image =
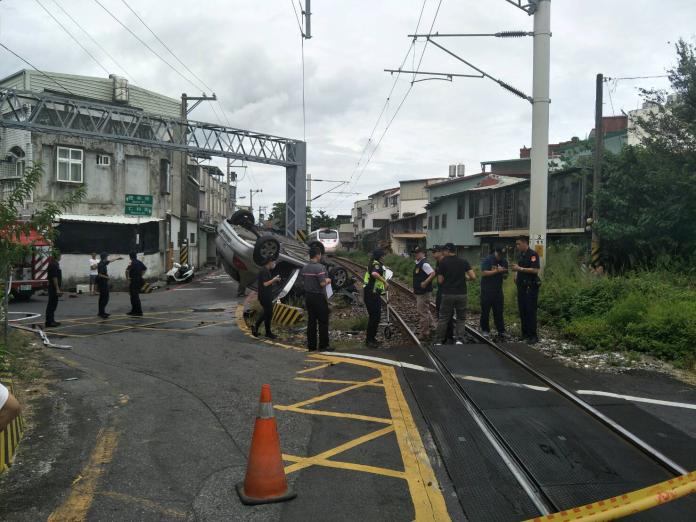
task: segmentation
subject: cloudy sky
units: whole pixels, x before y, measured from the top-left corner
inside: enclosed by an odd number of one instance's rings
[[[416,82],[377,150],[365,146],[374,128],[373,144],[378,140],[410,85],[411,76],[401,75],[381,120],[377,121],[394,80],[382,69],[398,67],[410,49],[405,68],[418,66],[424,43],[412,45],[406,35],[414,32],[424,0],[313,0],[312,39],[305,42],[306,134],[308,145],[308,171],[316,178],[352,181],[344,190],[362,195],[326,195],[313,203],[331,214],[348,212],[353,200],[408,179],[446,175],[449,163],[465,163],[468,174],[478,172],[480,161],[517,157],[520,146],[530,146],[531,105],[484,79]],[[215,90],[222,106],[203,104],[190,117],[219,123],[223,109],[233,126],[303,139],[300,37],[291,0],[127,0],[146,23],[198,77]],[[696,5],[692,0],[556,0],[552,1],[551,142],[586,136],[593,126],[595,75],[600,72],[612,78],[661,75],[674,60],[673,42],[681,36],[694,42]],[[125,75],[135,84],[176,98],[198,91],[130,35],[93,0],[40,0],[90,51],[108,71]],[[34,0],[0,0],[0,41],[43,70],[106,77],[105,73]],[[442,43],[480,68],[531,94],[531,38],[518,39],[452,38]],[[532,29],[532,19],[503,0],[442,0],[433,31],[464,33]],[[264,190],[254,197],[254,207],[284,200],[284,170],[250,163],[238,186],[242,195],[251,188]],[[640,103],[637,87],[667,87],[665,78],[611,82],[605,89],[605,115],[635,109]],[[121,0],[99,1],[194,83],[201,84],[166,52]],[[473,72],[432,46],[426,48],[420,70],[460,73]],[[0,78],[26,66],[0,49]],[[426,0],[419,32],[429,30],[440,0]],[[120,68],[73,24],[58,5],[80,23],[126,70]],[[333,185],[314,183],[315,195]]]

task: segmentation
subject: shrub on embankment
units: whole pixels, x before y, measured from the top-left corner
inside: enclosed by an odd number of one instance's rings
[[[665,265],[651,269],[636,270],[619,275],[597,275],[583,268],[582,261],[583,253],[574,247],[551,248],[540,292],[538,316],[540,324],[577,343],[580,347],[590,350],[628,351],[643,353],[673,362],[676,366],[693,367],[696,363],[696,270],[685,270],[689,263],[681,263],[677,266]],[[506,324],[519,323],[514,282],[511,275],[504,283]],[[394,270],[400,280],[410,282],[412,261],[398,256],[387,256],[385,263]],[[479,283],[469,284],[469,307],[472,312],[479,312]],[[367,263],[367,254],[360,252],[342,254],[360,263]],[[479,267],[474,267],[479,274]]]

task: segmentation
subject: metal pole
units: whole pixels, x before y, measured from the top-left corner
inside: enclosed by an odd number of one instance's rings
[[[311,182],[312,178],[311,177],[311,173],[307,173],[307,205],[308,209],[307,216],[307,229],[308,235],[312,230],[312,197]]]
[[[179,249],[181,249],[183,243],[187,238],[187,204],[186,199],[187,177],[187,154],[184,150],[181,154],[181,161],[180,198],[180,212],[179,235]],[[181,98],[181,142],[186,143],[186,126],[188,110],[188,98],[186,93],[182,93]]]
[[[539,0],[537,9],[534,15],[533,72],[533,95],[531,166],[530,211],[530,244],[539,256],[542,270],[546,261],[548,168],[549,116],[550,36],[551,38],[550,19],[551,0]]]
[[[312,39],[311,28],[311,0],[305,0],[305,8],[304,12],[305,18],[305,34],[303,35],[305,39]]]
[[[596,225],[598,218],[597,202],[596,198],[601,184],[601,171],[603,155],[604,140],[603,117],[603,76],[601,73],[596,76],[596,94],[595,117],[595,145],[594,162],[593,183],[592,226],[591,258],[592,266],[597,267],[600,263],[600,239],[596,229]]]

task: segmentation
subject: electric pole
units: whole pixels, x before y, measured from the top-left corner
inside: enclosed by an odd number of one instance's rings
[[[547,227],[548,165],[549,125],[549,114],[550,40],[551,36],[550,19],[551,0],[536,0],[536,9],[534,13],[533,59],[533,94],[531,159],[530,190],[530,215],[529,230],[531,247],[537,252],[543,270],[546,261]]]
[[[307,205],[308,209],[307,216],[307,232],[309,235],[312,231],[312,196],[311,177],[311,173],[307,173]]]
[[[601,73],[596,78],[595,130],[595,144],[593,178],[593,186],[592,190],[593,196],[591,231],[592,229],[591,252],[591,263],[596,269],[600,264],[600,239],[596,229],[597,219],[598,221],[597,196],[601,182],[601,173],[603,154],[604,140],[603,117],[603,87],[604,79]]]
[[[184,150],[181,154],[180,204],[179,243],[180,251],[183,244],[188,242],[187,225],[188,218],[187,199],[188,178],[187,167],[187,154]],[[203,101],[217,100],[215,93],[210,98],[204,94],[198,97],[189,97],[186,93],[182,93],[181,98],[181,144],[187,144],[187,117],[189,113]],[[192,107],[188,107],[188,100],[194,100],[195,102]],[[196,238],[198,238],[198,229],[196,229]],[[195,220],[198,224],[198,215]],[[198,210],[198,204],[196,201],[196,207]]]
[[[249,189],[250,213],[251,212],[253,215],[253,194],[263,192],[262,189],[254,189],[256,190]]]

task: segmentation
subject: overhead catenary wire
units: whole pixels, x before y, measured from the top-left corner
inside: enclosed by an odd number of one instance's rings
[[[413,81],[412,81],[391,118],[387,124],[378,141],[360,172],[356,178],[352,185],[355,185],[360,178],[371,161],[374,155],[401,109],[413,88]],[[439,0],[439,2],[430,27],[429,32],[431,32],[436,22],[442,4],[442,0]],[[417,66],[415,70],[419,71],[427,48],[428,40],[426,40]]]
[[[360,167],[364,157],[371,144],[382,118],[387,110],[392,96],[400,79],[401,71],[396,75],[383,105],[373,126],[369,136],[351,173],[346,183],[349,185]],[[398,69],[402,69],[413,52],[413,68],[415,69],[415,40],[413,38],[406,53]],[[428,0],[423,0],[416,26],[415,33],[417,33],[421,23],[426,5]],[[334,203],[339,199],[336,197],[331,200],[330,204]]]
[[[53,1],[60,11],[72,21],[94,44],[129,78],[133,81],[137,82],[131,73],[92,36],[63,6],[61,6],[58,0],[53,0]]]
[[[197,89],[204,91],[200,86],[184,75],[170,63],[166,60],[132,30],[107,8],[103,4],[100,0],[93,0],[98,5],[112,18],[144,46],[153,54],[163,62],[178,75],[188,83],[195,87]]]
[[[48,14],[75,43],[104,71],[107,75],[110,74],[109,70],[76,38],[51,11],[48,10],[40,0],[35,0],[38,5]]]
[[[43,71],[39,69],[26,59],[4,44],[0,42],[0,47],[1,47],[13,55],[24,63],[28,65],[37,72],[50,80],[70,94],[74,96],[76,95],[68,88],[56,79],[50,75]]]

